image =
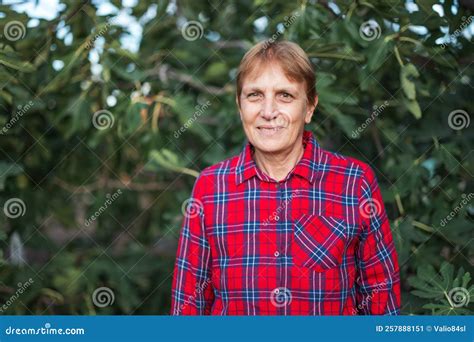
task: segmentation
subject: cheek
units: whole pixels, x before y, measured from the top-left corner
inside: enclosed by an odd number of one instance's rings
[[[296,104],[287,110],[290,116],[293,123],[299,123],[305,120],[306,114],[307,107],[303,104]]]
[[[255,120],[258,116],[258,111],[255,107],[255,106],[247,104],[241,104],[240,110],[240,114],[241,120],[245,123],[251,123],[255,121]]]

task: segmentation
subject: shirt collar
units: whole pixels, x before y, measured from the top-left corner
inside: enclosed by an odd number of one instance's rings
[[[289,173],[285,179],[285,182],[292,174],[296,174],[308,180],[311,184],[315,181],[318,169],[319,155],[320,147],[313,135],[312,131],[304,131],[302,141],[304,148],[303,156],[296,166]],[[237,185],[255,176],[257,176],[260,180],[270,182],[276,182],[259,169],[252,156],[253,152],[253,147],[250,142],[247,142],[239,156],[236,168],[236,181]]]

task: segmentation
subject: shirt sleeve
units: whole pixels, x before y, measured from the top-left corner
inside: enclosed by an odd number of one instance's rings
[[[211,282],[211,254],[210,245],[206,236],[204,221],[204,206],[202,197],[205,186],[202,175],[196,181],[194,185],[191,198],[187,200],[183,208],[184,219],[179,239],[172,284],[172,292],[171,315],[209,315],[214,301],[214,294]]]
[[[378,184],[373,170],[367,166],[362,177],[359,198],[359,209],[362,231],[359,243],[356,252],[357,271],[356,278],[356,285],[357,291],[356,295],[357,303],[356,309],[358,315],[400,315],[400,283],[398,258],[395,248],[389,223]]]

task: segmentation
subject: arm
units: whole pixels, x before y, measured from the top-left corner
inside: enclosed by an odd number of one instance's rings
[[[172,292],[171,315],[209,315],[214,299],[214,294],[211,282],[211,255],[210,246],[205,232],[204,219],[204,210],[202,196],[205,186],[201,175],[196,181],[191,198],[184,213],[183,227],[180,234],[172,284]]]
[[[392,237],[391,230],[375,175],[371,168],[367,167],[361,180],[359,199],[359,208],[362,233],[356,253],[357,269],[356,281],[357,289],[357,311],[359,315],[396,315],[400,313],[400,284],[398,259]]]

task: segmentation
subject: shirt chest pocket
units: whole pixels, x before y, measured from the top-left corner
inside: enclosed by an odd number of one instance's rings
[[[291,251],[295,265],[309,268],[317,272],[323,272],[337,266],[342,262],[347,238],[347,226],[344,220],[337,218],[325,216],[311,215],[304,214],[297,220],[293,226],[293,235],[291,245]]]

